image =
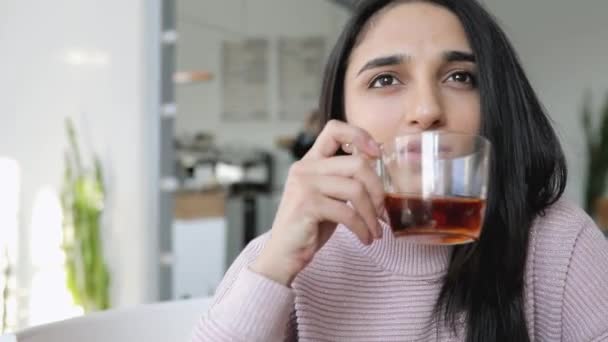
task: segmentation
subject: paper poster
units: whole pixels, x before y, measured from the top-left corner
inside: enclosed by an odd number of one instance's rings
[[[267,39],[249,39],[232,43],[227,41],[223,43],[222,50],[222,116],[222,120],[231,121],[260,120],[269,118],[268,83],[268,65],[269,45]]]
[[[280,38],[278,42],[278,56],[279,118],[289,120],[304,120],[310,112],[318,106],[318,99],[320,92],[325,56],[325,37],[299,37],[297,38]]]

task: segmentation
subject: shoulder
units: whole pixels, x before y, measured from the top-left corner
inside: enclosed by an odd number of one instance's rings
[[[559,234],[554,238],[576,237],[585,225],[593,224],[592,220],[585,211],[570,201],[565,199],[561,199],[546,209],[543,214],[538,216],[535,220],[532,229],[532,234],[544,238],[549,238],[554,235]]]
[[[580,208],[571,202],[566,200],[560,200],[545,210],[543,214],[538,216],[531,227],[528,251],[528,267],[534,269],[529,269],[537,279],[542,279],[549,275],[553,278],[558,277],[562,280],[565,280],[566,273],[571,261],[575,247],[579,242],[579,238],[585,227],[594,226],[594,224],[590,217]]]
[[[545,210],[543,214],[538,216],[531,227],[528,254],[528,264],[535,270],[535,276],[539,277],[543,272],[551,272],[553,278],[558,275],[565,278],[565,273],[571,261],[575,247],[579,242],[579,238],[586,227],[595,227],[591,218],[580,208],[571,202],[563,199],[557,202]]]
[[[543,214],[538,216],[535,220],[531,228],[529,249],[528,253],[535,261],[544,263],[567,265],[583,231],[587,228],[592,228],[597,229],[593,221],[581,208],[569,201],[562,199],[557,202],[546,209]]]
[[[580,277],[588,271],[586,264],[593,263],[606,269],[608,265],[608,243],[593,221],[581,208],[566,200],[560,200],[545,210],[544,215],[539,215],[535,220],[531,228],[526,270],[527,301],[529,306],[529,314],[534,316],[534,330],[539,334],[561,331],[566,328],[568,312],[564,308],[568,299],[568,295],[573,285],[585,280]]]

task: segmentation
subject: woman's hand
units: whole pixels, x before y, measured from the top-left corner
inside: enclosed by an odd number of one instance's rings
[[[370,244],[373,240],[381,237],[382,231],[377,219],[383,212],[384,191],[381,182],[364,154],[374,158],[379,156],[380,150],[368,133],[361,129],[340,121],[333,120],[328,122],[307,154],[290,168],[283,194],[273,225],[270,238],[251,267],[252,270],[284,285],[290,285],[297,274],[308,265],[317,251],[326,243],[333,233],[338,223],[344,224],[365,244]],[[343,144],[352,144],[361,154],[344,156],[334,156]]]

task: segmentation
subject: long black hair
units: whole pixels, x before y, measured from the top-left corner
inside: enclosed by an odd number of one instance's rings
[[[480,134],[492,141],[494,152],[491,169],[492,181],[489,188],[483,233],[478,243],[455,247],[435,308],[436,316],[455,328],[459,317],[466,317],[466,341],[529,341],[524,311],[524,276],[530,229],[535,218],[561,197],[566,184],[567,170],[564,156],[557,137],[543,108],[530,84],[508,39],[493,17],[476,0],[361,0],[333,49],[326,67],[319,106],[325,115],[325,120],[336,119],[345,121],[344,100],[344,80],[349,57],[368,21],[383,8],[396,2],[427,2],[446,8],[459,18],[476,59],[479,73],[478,80],[482,118]]]

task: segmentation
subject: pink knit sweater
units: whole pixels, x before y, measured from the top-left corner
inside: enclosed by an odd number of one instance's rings
[[[298,275],[290,288],[284,287],[249,270],[248,266],[260,251],[268,236],[262,236],[251,243],[230,268],[218,289],[213,306],[203,316],[194,333],[193,341],[264,341],[462,341],[465,335],[463,327],[455,335],[449,328],[433,319],[433,308],[441,285],[440,281],[447,269],[451,247],[417,245],[396,239],[385,229],[384,238],[375,242],[370,246],[364,246],[347,228],[339,227],[328,243],[319,251],[310,265]],[[525,279],[525,312],[529,333],[533,341],[608,341],[608,243],[590,219],[579,208],[560,200],[545,215],[537,219],[532,230]]]

